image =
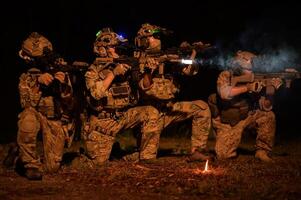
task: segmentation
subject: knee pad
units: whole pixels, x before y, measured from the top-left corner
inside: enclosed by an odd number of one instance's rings
[[[34,132],[36,132],[39,126],[39,123],[35,115],[30,113],[24,116],[20,119],[18,124],[19,126],[20,131],[29,133]]]

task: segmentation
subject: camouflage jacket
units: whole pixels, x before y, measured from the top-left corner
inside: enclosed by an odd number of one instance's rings
[[[116,76],[107,90],[104,86],[103,82],[109,73],[113,73],[109,66],[113,63],[93,63],[89,68],[85,75],[86,85],[89,92],[88,99],[89,106],[96,111],[100,111],[105,108],[110,109],[121,109],[126,107],[132,104],[132,93],[130,85],[128,81],[122,80],[118,81]]]
[[[173,100],[179,91],[178,85],[175,82],[174,77],[169,74],[168,75],[165,71],[165,62],[160,62],[161,57],[156,58],[152,57],[150,58],[157,61],[157,65],[153,63],[149,63],[148,60],[148,56],[144,54],[142,54],[139,58],[140,68],[140,72],[144,72],[148,65],[155,65],[150,67],[152,70],[152,84],[148,87],[144,87],[142,78],[139,82],[139,87],[142,91],[143,99],[147,99],[151,100],[151,99],[160,101],[161,100]]]
[[[226,70],[222,72],[221,72],[217,80],[217,91],[218,95],[222,98],[221,99],[228,101],[226,100],[231,100],[234,98],[230,96],[230,92],[233,87],[232,85],[231,87],[231,77],[232,75],[230,71]],[[256,102],[250,102],[253,104],[257,104],[259,109],[266,111],[268,111],[272,110],[272,105],[268,106],[268,107],[263,104],[263,100],[267,98],[266,96],[259,94],[259,98],[252,98],[252,100],[256,99]],[[254,96],[257,95],[258,97],[258,94],[251,94],[247,96]],[[243,95],[239,95],[238,97],[245,98],[241,96],[246,96],[246,95],[241,94]],[[251,106],[253,106],[252,104]]]
[[[60,116],[63,112],[63,108],[57,106],[55,102],[61,102],[58,104],[64,104],[63,100],[64,101],[69,101],[65,103],[70,105],[70,100],[72,97],[72,88],[70,80],[67,75],[67,83],[66,83],[69,87],[68,92],[64,91],[65,92],[58,95],[51,96],[47,95],[46,96],[44,90],[43,92],[43,87],[46,88],[48,87],[38,83],[38,79],[41,74],[40,70],[35,68],[31,68],[25,73],[21,74],[19,81],[19,91],[21,107],[23,108],[27,108],[31,107],[42,113],[44,115],[49,118],[54,118]]]

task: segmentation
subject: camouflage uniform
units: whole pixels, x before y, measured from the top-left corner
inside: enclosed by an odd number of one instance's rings
[[[159,121],[160,123],[161,130],[171,124],[183,121],[187,119],[192,119],[192,125],[191,148],[192,154],[194,150],[198,150],[202,152],[207,148],[207,141],[211,126],[211,114],[208,105],[204,101],[198,100],[194,101],[187,101],[177,102],[172,106],[171,111],[167,112],[161,112],[161,116]]]
[[[108,89],[104,89],[103,82],[107,74],[112,73],[112,70],[108,66],[113,63],[104,62],[91,65],[85,76],[86,78],[86,84],[90,94],[88,100],[89,104],[92,109],[92,114],[90,118],[90,125],[84,134],[85,145],[88,155],[92,160],[94,164],[102,164],[109,159],[113,143],[114,143],[116,135],[122,130],[135,127],[140,124],[143,135],[146,135],[148,139],[143,141],[140,153],[140,159],[147,159],[152,158],[156,155],[147,144],[159,139],[155,133],[158,131],[157,124],[159,115],[157,110],[150,106],[144,106],[128,108],[133,102],[131,89],[127,81],[116,81],[116,76]],[[119,91],[124,90],[122,95],[115,94],[114,90]]]
[[[138,47],[144,49],[145,51],[136,52],[135,56],[139,59],[140,67],[140,71],[145,74],[139,83],[142,99],[145,101],[144,104],[153,105],[160,111],[160,117],[158,124],[161,130],[156,134],[160,134],[164,128],[171,124],[188,119],[192,119],[192,144],[191,153],[203,152],[206,149],[208,137],[211,126],[211,115],[209,107],[205,102],[200,100],[192,101],[186,101],[173,103],[175,98],[175,94],[179,92],[179,88],[175,84],[172,76],[164,71],[165,65],[165,61],[176,59],[179,59],[178,55],[170,54],[154,56],[150,54],[156,55],[156,53],[161,51],[161,41],[158,34],[163,33],[168,34],[169,31],[164,28],[146,23],[142,25],[137,34],[135,42]],[[186,75],[194,75],[198,72],[190,65],[184,68],[182,72]],[[146,76],[148,76],[151,81],[145,88],[144,82]],[[196,55],[196,51],[194,49],[190,59],[194,59]],[[158,144],[154,143],[152,145],[153,148],[158,147]],[[152,150],[157,152],[157,149]],[[153,142],[160,142],[158,140]]]
[[[255,109],[248,112],[246,118],[242,119],[235,124],[230,125],[230,124],[222,122],[221,116],[217,116],[217,117],[213,119],[213,126],[217,131],[216,145],[215,148],[218,158],[222,159],[236,156],[236,150],[239,146],[244,129],[249,126],[255,126],[258,134],[256,140],[256,150],[263,150],[267,152],[271,152],[273,144],[275,133],[275,114],[271,111],[273,107],[265,107],[260,100],[259,103],[259,107]],[[217,87],[218,95],[224,99],[231,100],[229,93],[232,87],[230,84],[231,76],[231,71],[223,71],[219,76],[217,82]]]
[[[151,105],[155,106],[160,112],[160,118],[158,122],[160,129],[159,134],[169,125],[188,119],[192,119],[192,134],[191,143],[192,141],[191,149],[192,153],[196,150],[202,152],[206,149],[207,145],[208,136],[210,131],[211,125],[211,115],[210,110],[208,106],[204,101],[200,100],[190,101],[186,101],[171,103],[175,98],[175,94],[180,90],[176,86],[172,78],[167,78],[163,75],[159,76],[154,75],[152,78],[152,85],[146,89],[143,85],[143,80],[139,81],[139,85],[142,91],[141,95],[143,99]],[[158,144],[153,144],[152,147],[158,147]],[[144,58],[140,57],[140,59],[148,59]],[[161,63],[158,67],[162,67]],[[143,69],[146,66],[142,66]],[[153,142],[159,142],[158,140]]]
[[[19,114],[17,142],[20,148],[20,158],[25,165],[25,168],[35,168],[40,169],[42,165],[39,157],[37,153],[37,136],[39,131],[42,131],[43,141],[43,145],[45,170],[49,172],[57,171],[60,165],[62,158],[65,139],[65,132],[62,123],[58,117],[63,111],[54,104],[55,98],[70,98],[71,93],[65,94],[60,97],[49,96],[45,96],[41,88],[43,86],[38,82],[38,78],[41,74],[41,71],[35,68],[31,68],[27,73],[23,73],[20,78],[19,87],[21,105],[24,110]]]

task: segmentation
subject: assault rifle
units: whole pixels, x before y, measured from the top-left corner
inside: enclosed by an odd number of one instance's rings
[[[72,88],[72,95],[70,98],[66,98],[62,99],[61,96],[63,94],[69,94],[71,91],[71,87],[66,76],[63,84],[58,79],[54,79],[50,85],[42,87],[43,94],[56,96],[57,98],[54,99],[57,106],[62,108],[61,119],[66,139],[65,144],[68,148],[72,145],[73,138],[80,139],[80,133],[82,128],[83,122],[80,117],[85,111],[85,90],[86,92],[84,73],[88,70],[89,64],[85,62],[76,61],[71,64],[65,63],[67,62],[59,62],[51,63],[42,69],[42,73],[50,73],[53,77],[58,72],[64,72],[68,73]]]
[[[288,89],[291,85],[291,82],[295,79],[300,79],[301,77],[301,73],[295,70],[296,69],[288,68],[290,69],[286,69],[284,72],[270,73],[252,73],[239,76],[233,76],[231,79],[231,86],[236,86],[237,84],[244,83],[255,83],[260,87],[265,87],[266,89],[266,94],[270,95],[274,94],[275,90],[274,86],[272,84],[272,80],[276,78],[280,78],[281,79],[285,82],[285,85]]]
[[[51,74],[55,74],[55,73],[60,71],[62,72],[75,73],[80,72],[84,72],[88,70],[89,64],[85,62],[78,61],[74,61],[71,65],[66,63],[65,61],[60,61],[60,60],[56,62],[45,67],[44,71]]]

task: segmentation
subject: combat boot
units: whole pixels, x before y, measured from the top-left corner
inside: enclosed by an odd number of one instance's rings
[[[130,162],[138,162],[139,160],[139,152],[135,152],[135,153],[130,154],[122,157],[122,160]]]
[[[198,161],[203,162],[201,161],[211,160],[211,158],[205,150],[196,150],[189,156],[187,161],[190,162],[194,162]]]
[[[33,180],[42,180],[42,173],[36,168],[27,168],[25,174],[25,176],[28,178],[26,179]]]
[[[273,161],[268,155],[266,151],[262,150],[257,150],[255,155],[255,159],[256,158],[264,162],[273,162]]]
[[[9,169],[11,169],[15,167],[16,161],[18,157],[19,153],[19,149],[17,145],[16,144],[12,144],[14,145],[11,145],[8,151],[8,153],[3,162],[4,166]]]

